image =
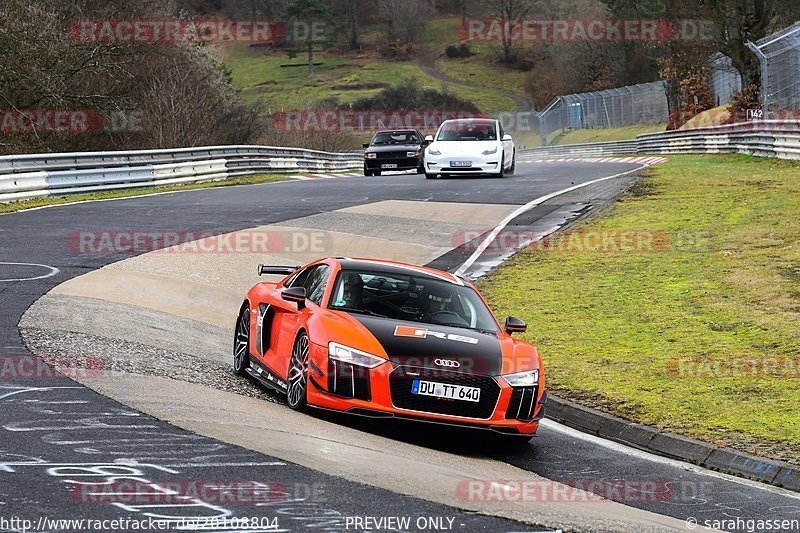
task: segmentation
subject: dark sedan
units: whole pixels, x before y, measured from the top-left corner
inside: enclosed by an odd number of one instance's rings
[[[421,134],[415,130],[392,130],[377,132],[369,144],[364,144],[365,151],[364,158],[364,176],[380,175],[382,171],[415,170],[419,173],[423,172],[422,157],[422,147],[425,142]]]

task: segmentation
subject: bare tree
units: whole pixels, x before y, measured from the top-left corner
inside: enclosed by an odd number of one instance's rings
[[[515,42],[513,36],[515,30],[521,22],[532,10],[538,4],[537,0],[481,0],[491,15],[496,18],[503,28],[501,40],[502,56],[503,63],[512,63],[516,58],[516,53]]]
[[[346,30],[346,38],[348,46],[351,50],[357,50],[361,47],[360,38],[360,17],[362,13],[362,0],[335,0],[333,5],[336,13],[341,14],[342,24],[344,30]]]
[[[386,31],[386,41],[399,41],[404,44],[412,44],[416,42],[427,21],[433,13],[432,5],[427,0],[377,0],[375,4],[379,19]]]
[[[17,134],[3,140],[5,152],[187,146],[197,143],[244,142],[258,134],[257,118],[232,89],[224,69],[206,53],[204,47],[189,44],[179,45],[85,42],[66,32],[73,22],[83,20],[161,19],[171,16],[163,0],[143,0],[127,7],[111,0],[37,0],[4,0],[0,5],[0,108],[24,113],[33,109],[89,111],[104,117],[128,114],[139,116],[135,129],[106,129],[78,134],[60,134],[38,131]]]

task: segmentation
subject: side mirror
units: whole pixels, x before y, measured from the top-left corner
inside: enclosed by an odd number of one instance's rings
[[[283,300],[296,303],[299,311],[306,307],[305,306],[307,296],[305,287],[292,287],[286,289],[281,292],[281,296]]]
[[[362,147],[366,149],[367,148],[369,148],[370,144],[371,143],[364,143],[363,142]]]
[[[424,140],[428,142],[429,143],[433,142],[434,138],[433,139],[433,135],[427,135]]]
[[[502,141],[512,141],[513,139],[511,135],[509,134],[504,134]]]
[[[258,275],[288,275],[292,274],[300,268],[300,266],[271,266],[260,264],[258,266]]]
[[[524,332],[527,330],[527,326],[525,322],[521,319],[514,317],[510,316],[506,319],[505,326],[505,331],[510,335],[515,332]]]

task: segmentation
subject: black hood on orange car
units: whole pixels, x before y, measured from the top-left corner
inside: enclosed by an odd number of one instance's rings
[[[385,350],[390,360],[397,365],[405,365],[444,369],[483,375],[499,375],[502,367],[502,349],[497,335],[463,328],[396,320],[353,313],[351,316],[360,322],[375,337]],[[458,366],[451,362],[456,361]]]

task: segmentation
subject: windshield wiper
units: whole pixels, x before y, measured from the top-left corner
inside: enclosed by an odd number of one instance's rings
[[[470,330],[488,334],[494,334],[497,332],[489,330],[480,328],[475,328],[460,324],[456,323],[437,323],[437,325],[441,325],[451,327]]]

